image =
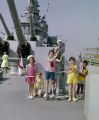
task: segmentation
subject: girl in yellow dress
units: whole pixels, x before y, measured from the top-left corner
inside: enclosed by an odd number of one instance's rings
[[[37,73],[35,85],[36,92],[35,95],[37,92],[37,96],[38,94],[41,98],[44,92],[44,80],[42,76],[42,73]]]
[[[2,57],[3,62],[2,62],[1,66],[4,70],[4,72],[7,72],[8,64],[8,56],[6,52],[4,52],[4,55]]]
[[[77,70],[77,65],[75,63],[75,58],[74,57],[70,57],[69,59],[70,65],[68,67],[67,75],[68,74],[67,80],[67,84],[69,85],[69,97],[68,101],[73,101],[71,100],[76,101],[79,100],[75,98],[75,89],[77,82],[78,84]]]

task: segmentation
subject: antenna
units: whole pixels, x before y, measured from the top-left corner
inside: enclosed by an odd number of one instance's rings
[[[47,11],[45,12],[49,13],[50,6],[51,0],[48,0],[47,9]],[[46,16],[47,16],[47,15],[46,14]]]

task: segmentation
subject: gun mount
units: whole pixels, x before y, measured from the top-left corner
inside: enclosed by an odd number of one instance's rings
[[[29,43],[27,43],[24,35],[23,34],[19,19],[16,8],[14,0],[7,0],[8,5],[12,18],[16,32],[17,38],[18,38],[18,42],[19,44],[17,48],[17,52],[19,56],[21,55],[23,57],[27,57],[30,53],[30,47]]]
[[[1,37],[0,38],[0,56],[1,56],[5,53],[3,52],[7,52],[8,55],[9,53],[9,43],[7,41],[3,41]]]

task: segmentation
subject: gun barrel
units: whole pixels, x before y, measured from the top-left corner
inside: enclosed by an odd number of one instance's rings
[[[22,44],[26,44],[26,40],[24,35],[23,34],[23,33],[20,23],[18,15],[15,4],[14,0],[7,0],[8,5],[12,18],[16,32],[19,44],[21,45]]]
[[[6,32],[7,36],[11,36],[11,33],[9,31],[7,26],[1,13],[0,14],[0,18],[3,25]]]

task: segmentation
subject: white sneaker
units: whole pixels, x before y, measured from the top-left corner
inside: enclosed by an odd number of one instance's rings
[[[53,98],[54,96],[54,94],[52,94],[48,97]]]
[[[28,96],[27,99],[31,99],[31,96]]]
[[[48,97],[48,94],[45,93],[43,97],[45,98]]]
[[[45,98],[47,94],[45,93],[43,97]]]
[[[83,99],[83,94],[80,94],[80,97],[78,98]]]
[[[30,96],[31,101],[33,98],[33,96]]]

